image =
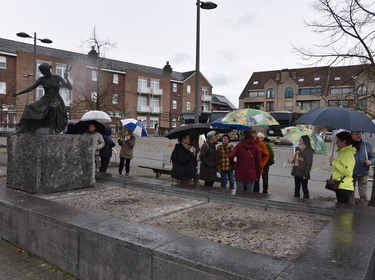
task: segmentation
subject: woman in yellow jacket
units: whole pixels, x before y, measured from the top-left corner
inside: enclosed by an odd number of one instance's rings
[[[355,164],[355,160],[354,155],[356,152],[356,150],[351,144],[352,141],[350,132],[341,132],[336,135],[336,144],[338,148],[338,158],[336,159],[330,156],[330,165],[334,167],[332,175],[333,180],[341,181],[341,182],[336,193],[337,201],[341,203],[349,203],[349,200],[354,190],[353,181],[353,172]]]

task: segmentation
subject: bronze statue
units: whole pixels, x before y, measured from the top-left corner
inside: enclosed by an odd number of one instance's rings
[[[50,69],[53,67],[47,63],[42,63],[39,67],[40,72],[43,74],[43,77],[38,78],[35,84],[17,93],[13,93],[13,96],[29,92],[41,85],[43,86],[45,93],[40,99],[30,104],[26,105],[26,107],[19,123],[20,127],[16,133],[38,133],[38,129],[45,128],[49,128],[49,134],[58,133],[64,130],[68,120],[64,102],[59,93],[60,83],[70,90],[72,90],[72,86],[68,78],[68,72],[64,73],[65,81],[60,75],[52,75]]]

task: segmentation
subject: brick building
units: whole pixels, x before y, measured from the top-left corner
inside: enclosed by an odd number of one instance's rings
[[[157,68],[99,57],[94,48],[87,55],[37,45],[36,54],[37,67],[43,62],[51,63],[52,67],[52,73],[63,76],[66,69],[71,67],[69,78],[73,86],[73,91],[61,87],[60,93],[64,101],[71,120],[79,120],[84,113],[89,110],[102,110],[108,113],[112,118],[111,126],[118,132],[119,126],[119,120],[125,118],[135,118],[142,121],[146,126],[149,133],[153,133],[155,125],[158,124],[161,133],[179,125],[178,116],[183,112],[194,112],[195,104],[195,71],[183,72],[174,72],[168,61],[163,68]],[[20,91],[34,84],[34,45],[0,38],[0,131],[14,130],[23,112],[25,105],[36,100],[44,94],[43,88],[38,88],[34,91],[13,97],[11,93]],[[202,111],[212,111],[212,86],[203,75],[200,75],[199,105]],[[38,69],[36,79],[41,75]]]
[[[349,106],[359,109],[369,109],[374,107],[366,98],[367,94],[374,91],[374,83],[368,77],[368,72],[365,65],[354,65],[352,66],[330,67],[320,67],[293,69],[288,69],[260,72],[254,72],[246,85],[239,98],[239,108],[251,108],[258,109],[270,112],[275,111],[291,111],[303,113],[318,107]]]

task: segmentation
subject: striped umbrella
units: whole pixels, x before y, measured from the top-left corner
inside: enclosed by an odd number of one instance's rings
[[[126,119],[121,120],[121,122],[124,127],[129,129],[133,131],[133,135],[134,134],[140,137],[148,137],[146,129],[143,123],[135,119],[131,118],[128,118]]]

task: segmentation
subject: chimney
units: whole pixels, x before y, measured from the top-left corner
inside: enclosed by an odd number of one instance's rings
[[[169,65],[169,61],[167,61],[165,67],[164,65],[163,71],[169,74],[171,74],[173,70],[171,66]]]
[[[95,49],[95,46],[92,46],[92,48],[90,52],[88,54],[88,58],[93,61],[96,61],[97,57],[98,59],[98,54]]]

